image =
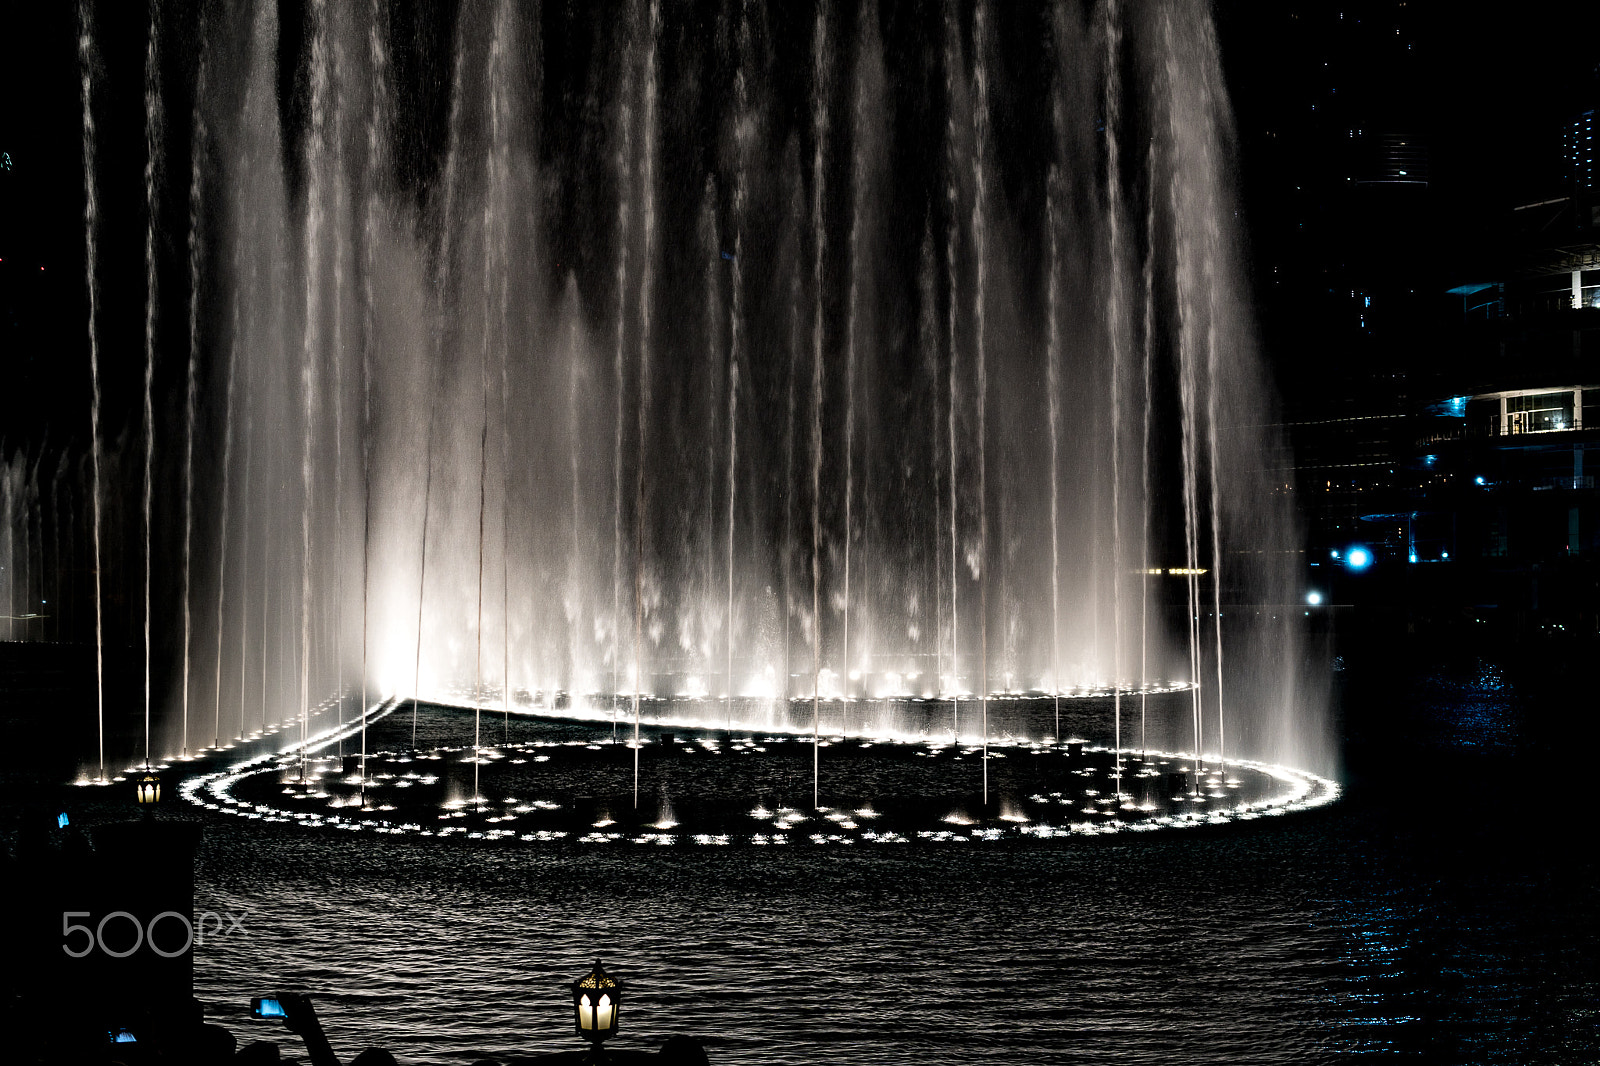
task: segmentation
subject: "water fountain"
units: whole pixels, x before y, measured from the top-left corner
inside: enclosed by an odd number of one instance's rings
[[[315,2],[283,24],[273,3],[207,4],[191,56],[177,56],[158,16],[146,45],[146,347],[143,522],[147,748],[190,753],[195,720],[237,723],[237,738],[294,721],[292,743],[309,790],[326,742],[361,735],[356,807],[367,807],[369,752],[386,761],[440,750],[449,706],[469,707],[474,799],[510,743],[513,717],[578,723],[622,752],[621,712],[631,713],[632,804],[651,797],[660,748],[693,724],[744,750],[762,737],[808,738],[812,808],[853,785],[839,738],[908,744],[983,816],[1028,803],[990,778],[1018,746],[1063,760],[1075,732],[1105,748],[1113,809],[1135,808],[1144,752],[1184,752],[1194,793],[1249,766],[1332,769],[1317,687],[1303,678],[1291,584],[1298,560],[1295,527],[1270,462],[1269,402],[1240,302],[1227,181],[1229,121],[1208,14],[1190,2],[1124,3],[779,9],[733,0],[677,8],[642,2],[618,18],[501,3],[466,7],[453,25],[376,0],[361,9]],[[182,439],[165,436],[157,324],[170,273],[188,286]],[[189,146],[187,261],[162,261],[163,143]],[[168,449],[184,474],[181,536],[167,536],[151,494]],[[96,290],[96,134],[87,60],[84,95],[91,298]],[[182,82],[194,95],[188,138],[164,134],[163,85]],[[151,581],[181,573],[179,629],[151,613]],[[502,713],[501,745],[486,743],[483,712]],[[368,748],[375,706],[386,708],[381,747]],[[89,494],[98,556],[102,491]],[[92,52],[93,10],[85,3],[83,54]]]

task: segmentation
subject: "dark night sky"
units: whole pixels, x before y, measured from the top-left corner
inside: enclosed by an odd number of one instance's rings
[[[1291,368],[1303,365],[1304,324],[1333,313],[1316,299],[1330,270],[1360,273],[1378,263],[1381,283],[1433,293],[1493,267],[1509,205],[1558,194],[1558,124],[1600,101],[1600,4],[1557,2],[1503,6],[1488,17],[1470,15],[1462,5],[1413,0],[1285,3],[1280,0],[1221,0],[1215,6],[1239,129],[1241,196],[1264,339],[1291,396],[1298,387]],[[10,169],[0,172],[0,336],[0,439],[7,443],[82,435],[87,391],[80,128],[73,4],[8,2],[0,31],[8,52],[1,68],[0,149],[10,156]],[[1425,194],[1372,209],[1341,181],[1359,164],[1340,135],[1351,124],[1393,125],[1418,134],[1430,148],[1430,184]],[[99,110],[102,158],[136,175],[143,151],[139,94],[123,91]],[[137,322],[143,263],[128,257],[103,264],[103,297],[108,315]],[[103,35],[143,35],[143,4],[102,5]],[[135,216],[138,183],[102,181],[103,210]],[[102,70],[108,84],[138,85],[138,70]],[[138,50],[105,48],[106,62],[127,62]],[[104,353],[107,360],[138,359],[121,344]],[[1432,305],[1422,299],[1408,311],[1425,324]],[[168,6],[169,19],[197,7],[182,1]],[[1337,343],[1338,332],[1322,330],[1322,340]]]

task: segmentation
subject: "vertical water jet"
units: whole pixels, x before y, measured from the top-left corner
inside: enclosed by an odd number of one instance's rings
[[[157,188],[162,148],[162,109],[161,105],[159,51],[160,11],[159,0],[151,0],[144,83],[146,164],[144,171],[146,216],[145,257],[146,271],[144,401],[143,556],[144,650],[144,765],[150,767],[151,693],[151,611],[152,523],[154,476],[154,375],[158,294],[156,243],[159,210]]]
[[[812,466],[811,470],[813,698],[812,702],[813,808],[819,806],[821,630],[820,591],[821,569],[821,475],[823,452],[822,425],[824,366],[824,334],[825,314],[824,279],[826,244],[826,224],[823,212],[825,200],[825,162],[828,130],[826,61],[827,45],[827,3],[818,2],[814,35],[813,125],[814,151],[812,172],[813,194],[812,218],[814,255],[813,282],[814,293],[812,411]]]
[[[640,707],[643,666],[642,662],[645,501],[645,465],[647,418],[650,396],[651,318],[656,227],[655,208],[655,183],[657,120],[657,52],[659,37],[660,0],[651,0],[647,58],[644,76],[643,154],[641,179],[643,203],[643,242],[639,304],[640,326],[637,423],[637,455],[635,489],[635,637],[633,713],[634,808],[638,808],[640,744]]]
[[[312,571],[313,567],[311,521],[314,485],[313,451],[317,411],[321,262],[323,125],[328,81],[326,0],[312,0],[308,30],[311,37],[311,94],[306,153],[308,180],[305,193],[304,250],[304,318],[301,379],[304,401],[303,447],[301,461],[301,587],[300,692],[300,780],[305,781],[310,703]]]
[[[971,219],[976,277],[973,299],[975,366],[976,374],[976,432],[978,459],[978,507],[979,519],[978,558],[980,589],[980,635],[983,801],[988,804],[988,721],[989,687],[988,660],[988,584],[989,580],[986,416],[987,412],[986,303],[987,264],[985,242],[986,173],[985,166],[989,118],[986,55],[986,6],[980,1],[973,14],[974,88],[973,123],[973,175],[974,189]]]
[[[617,184],[616,320],[613,382],[615,402],[613,465],[613,543],[611,645],[611,699],[613,714],[613,744],[618,740],[618,716],[621,691],[617,675],[620,666],[623,496],[623,443],[625,420],[625,349],[629,299],[628,285],[630,209],[631,205],[632,91],[635,18],[629,18],[629,39],[624,49],[622,84],[618,99],[619,142],[614,161]]]
[[[1046,300],[1046,385],[1048,400],[1051,606],[1051,648],[1050,661],[1054,719],[1054,738],[1059,744],[1061,687],[1059,672],[1060,630],[1059,544],[1059,442],[1060,344],[1057,307],[1060,282],[1060,258],[1057,207],[1061,177],[1053,165],[1047,177],[1046,229],[1049,260]]]
[[[187,249],[190,290],[188,304],[188,335],[189,347],[186,378],[184,432],[184,485],[182,562],[183,668],[181,683],[182,730],[181,755],[188,758],[190,666],[192,642],[191,565],[193,530],[194,462],[193,458],[200,347],[200,220],[203,165],[206,149],[206,128],[201,103],[205,96],[208,59],[206,49],[205,18],[203,8],[198,32],[201,48],[197,69],[192,124]]]
[[[97,741],[99,782],[106,783],[104,711],[104,639],[101,526],[101,455],[100,432],[101,394],[98,345],[97,219],[98,211],[95,176],[96,154],[96,132],[92,109],[94,57],[91,19],[90,0],[80,0],[78,11],[78,53],[82,110],[82,152],[85,196],[84,217],[86,265],[87,313],[91,390],[90,417],[90,448],[92,475],[90,488],[94,591]]]
[[[944,56],[946,118],[945,157],[947,304],[948,404],[950,563],[951,676],[949,688],[952,705],[952,742],[959,742],[960,683],[959,656],[958,561],[960,553],[958,535],[958,464],[957,459],[959,316],[958,263],[960,233],[957,114],[957,83],[960,41],[956,6],[948,5],[945,10]]]

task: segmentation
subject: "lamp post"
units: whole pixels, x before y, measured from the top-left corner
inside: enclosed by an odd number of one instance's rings
[[[153,772],[147,771],[138,778],[136,785],[136,799],[146,818],[150,817],[156,804],[159,803],[161,794],[159,776]]]
[[[576,1033],[591,1043],[591,1051],[586,1061],[596,1063],[604,1061],[601,1044],[617,1030],[622,984],[605,973],[601,964],[597,959],[591,973],[573,982],[572,987]]]

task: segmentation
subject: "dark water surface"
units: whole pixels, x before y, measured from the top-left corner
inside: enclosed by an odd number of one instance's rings
[[[1516,655],[1352,650],[1339,663],[1349,792],[1326,810],[1226,827],[1040,844],[826,848],[545,848],[307,831],[208,815],[198,873],[197,910],[248,912],[243,931],[211,936],[197,955],[197,989],[209,1012],[246,1040],[281,1035],[247,1019],[248,997],[296,986],[315,992],[336,1049],[387,1046],[404,1062],[468,1063],[477,1057],[572,1048],[565,985],[598,957],[629,983],[618,1046],[653,1048],[673,1032],[702,1036],[716,1064],[1333,1062],[1372,1057],[1462,1063],[1585,1063],[1600,1060],[1600,915],[1589,778],[1594,701],[1559,654],[1528,663]]]

